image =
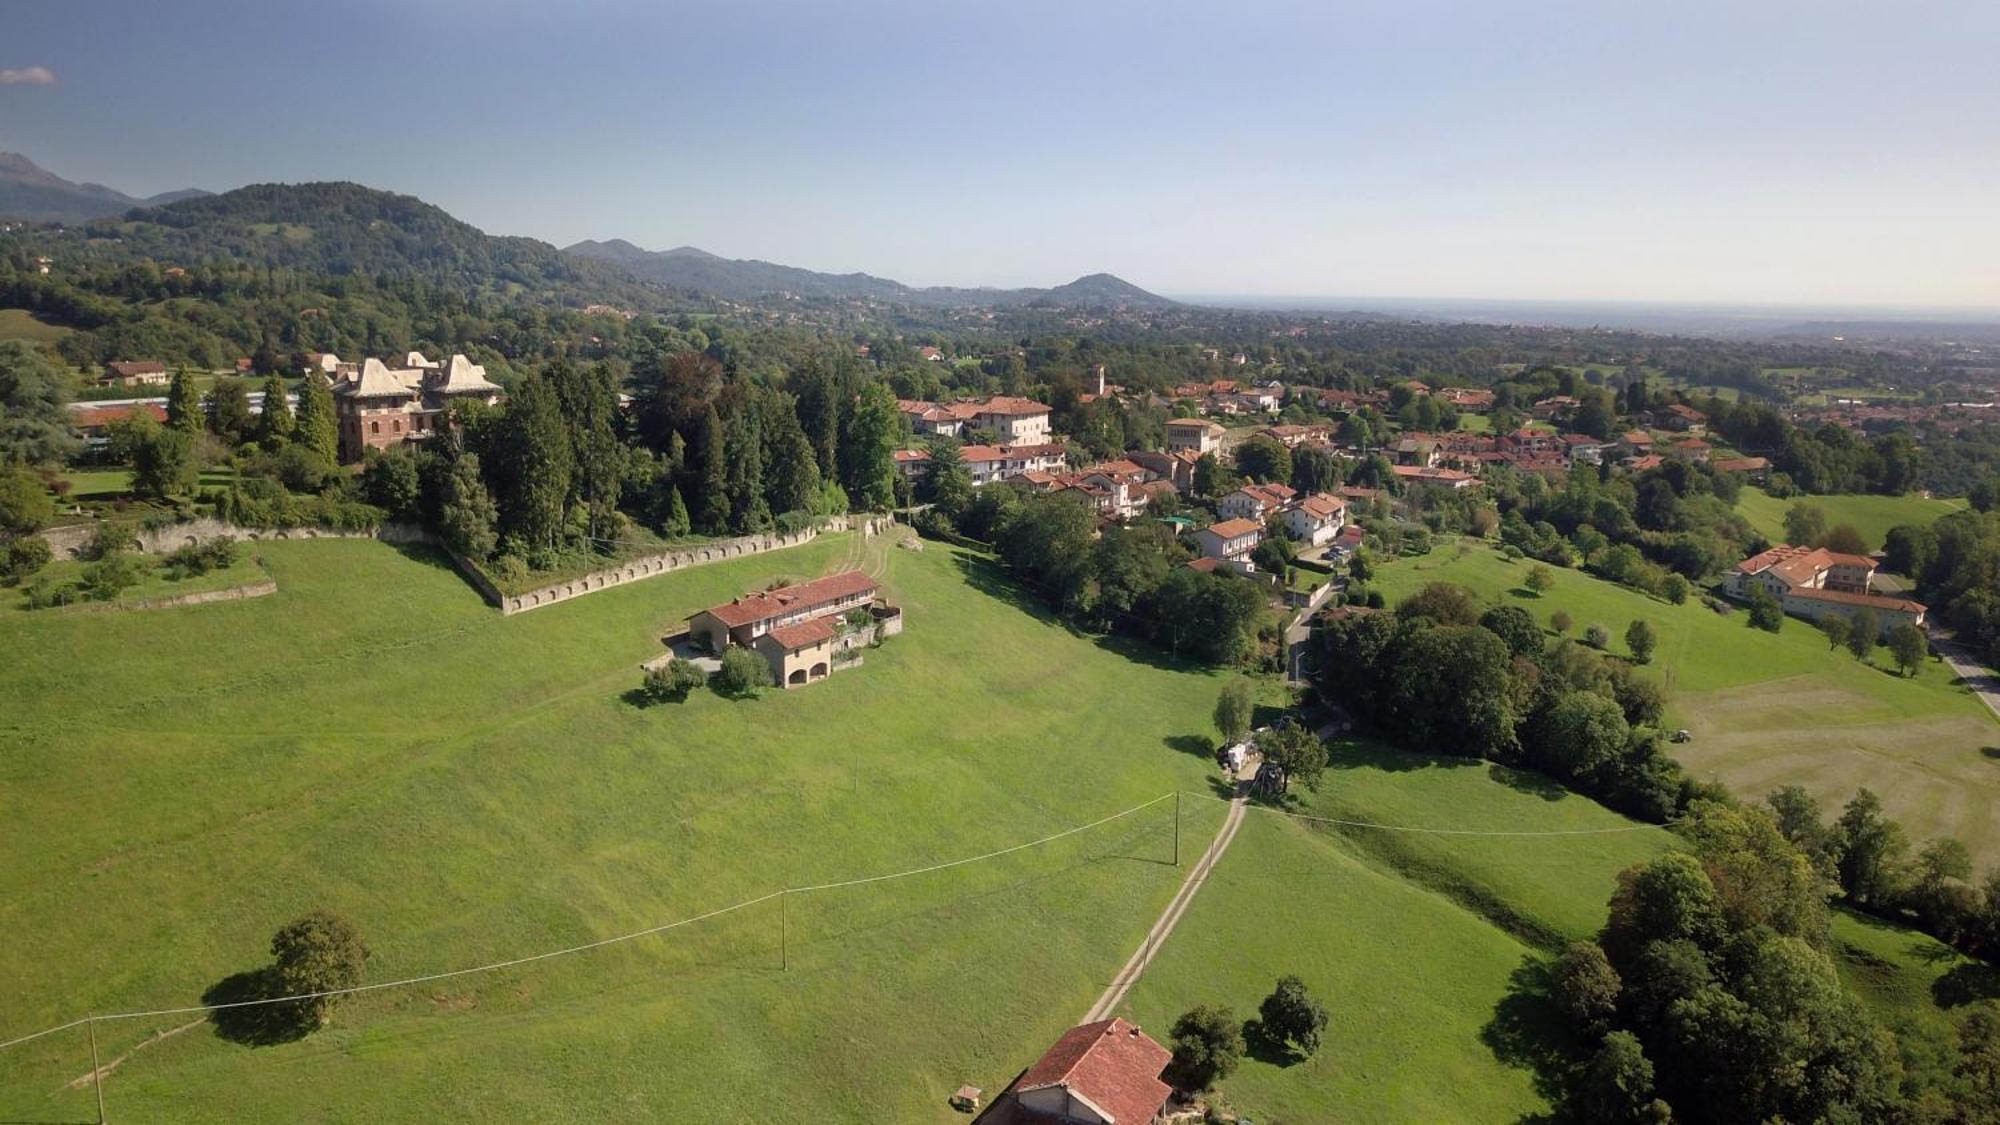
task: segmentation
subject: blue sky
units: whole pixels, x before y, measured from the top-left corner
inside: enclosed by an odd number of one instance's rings
[[[0,0],[0,148],[22,151],[57,173],[143,194],[190,185],[219,189],[268,180],[348,179],[423,196],[486,230],[567,241],[612,237],[932,284],[1050,284],[1101,268],[1167,293],[1477,297],[2000,307],[2000,3],[1822,0],[1591,0],[1573,3],[1366,2],[770,2],[646,4],[626,0],[317,2]]]

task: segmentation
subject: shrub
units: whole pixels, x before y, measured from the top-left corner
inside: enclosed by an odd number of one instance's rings
[[[1601,650],[1607,648],[1610,637],[1607,629],[1602,625],[1594,623],[1586,627],[1583,638],[1586,645]]]
[[[13,586],[38,572],[52,560],[52,552],[47,543],[39,537],[23,536],[7,543],[4,555],[4,560],[0,560],[0,584]]]
[[[99,601],[112,601],[123,591],[137,584],[143,575],[143,564],[135,556],[124,554],[113,554],[90,564],[83,572],[81,590],[85,597]]]
[[[716,686],[723,694],[736,697],[751,696],[760,688],[768,686],[772,683],[770,667],[765,659],[749,648],[733,645],[726,648],[721,657],[721,668],[715,675]]]
[[[0,532],[23,534],[34,532],[46,525],[53,516],[53,503],[41,478],[27,468],[18,466],[0,466]]]
[[[235,563],[237,556],[236,542],[225,535],[204,543],[191,543],[176,549],[165,556],[160,565],[170,578],[176,581],[228,568]]]
[[[91,540],[84,546],[83,557],[88,560],[99,560],[135,547],[137,543],[136,534],[129,525],[110,523],[99,524]]]
[[[1550,618],[1551,627],[1557,634],[1567,634],[1573,626],[1573,620],[1567,612],[1562,610],[1557,610]]]
[[[707,676],[699,667],[686,660],[674,659],[666,664],[650,668],[646,671],[641,693],[651,702],[682,701],[693,690],[706,682]]]
[[[80,590],[75,583],[56,583],[45,575],[28,587],[24,593],[26,606],[30,609],[41,609],[71,605],[80,599]]]
[[[1686,578],[1678,574],[1670,574],[1662,584],[1662,594],[1671,604],[1678,605],[1684,604],[1689,596],[1690,584]]]

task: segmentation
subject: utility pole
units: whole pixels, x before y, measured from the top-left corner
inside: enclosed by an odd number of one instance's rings
[[[1179,867],[1181,807],[1181,792],[1176,788],[1175,795],[1173,845],[1174,866]]]
[[[780,893],[780,908],[781,960],[781,971],[788,971],[787,916],[786,905],[789,895],[789,890]]]
[[[93,1015],[88,1024],[92,1069],[92,1083],[95,1093],[98,1125],[105,1125],[105,1115],[103,1085],[103,1074],[100,1067],[97,1040],[95,1033],[95,1018]]]

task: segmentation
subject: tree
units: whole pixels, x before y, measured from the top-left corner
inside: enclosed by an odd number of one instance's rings
[[[1868,549],[1865,541],[1857,529],[1851,525],[1843,523],[1834,526],[1826,532],[1820,545],[1833,552],[1860,556],[1868,555]]]
[[[1196,496],[1209,499],[1217,498],[1233,490],[1240,482],[1240,478],[1212,453],[1203,453],[1195,464],[1192,477],[1192,490]]]
[[[1302,726],[1289,724],[1257,733],[1254,744],[1265,761],[1277,765],[1283,772],[1286,787],[1296,780],[1310,789],[1316,790],[1327,760],[1326,746],[1316,735]]]
[[[1555,586],[1555,574],[1547,565],[1538,563],[1531,567],[1525,580],[1526,588],[1538,596],[1544,595]]]
[[[1876,645],[1880,635],[1879,620],[1873,610],[1863,607],[1851,613],[1845,644],[1857,659],[1866,660]]]
[[[1590,691],[1571,691],[1562,695],[1549,709],[1540,724],[1542,737],[1533,741],[1527,750],[1532,763],[1560,777],[1573,778],[1586,776],[1615,759],[1626,746],[1629,729],[1622,710],[1616,701]]]
[[[1584,630],[1584,643],[1594,649],[1603,650],[1607,648],[1609,640],[1608,630],[1602,624],[1592,623]]]
[[[1311,1058],[1320,1046],[1328,1015],[1324,1006],[1311,996],[1302,980],[1298,976],[1288,975],[1279,979],[1273,990],[1262,1002],[1259,1009],[1260,1030],[1274,1043],[1289,1047],[1302,1058]]]
[[[1574,941],[1567,946],[1553,967],[1550,989],[1550,996],[1558,1008],[1574,1026],[1588,1035],[1602,1034],[1616,1014],[1622,983],[1600,947],[1592,942]]]
[[[370,459],[361,476],[362,493],[367,502],[383,509],[393,516],[408,518],[416,515],[420,490],[416,458],[407,449],[397,448]]]
[[[770,686],[772,682],[772,673],[768,662],[753,650],[737,645],[729,645],[722,654],[720,668],[715,675],[716,685],[721,692],[732,697],[754,696],[759,688]]]
[[[1808,858],[1826,879],[1837,879],[1838,840],[1825,823],[1818,803],[1804,787],[1794,784],[1782,787],[1768,794],[1765,800],[1775,819],[1779,832]]]
[[[452,466],[446,481],[441,499],[440,531],[448,548],[466,557],[481,561],[490,556],[496,544],[497,508],[481,477],[479,459],[474,453],[464,453]]]
[[[1634,661],[1639,664],[1646,664],[1650,662],[1657,643],[1655,631],[1648,621],[1636,618],[1628,627],[1625,633],[1625,640]]]
[[[970,505],[973,494],[972,479],[956,443],[941,441],[931,445],[928,468],[918,492],[919,497],[933,504],[946,515],[954,519]]]
[[[39,530],[54,517],[54,504],[41,479],[23,466],[0,463],[0,531],[10,535],[29,535]]]
[[[1861,788],[1845,807],[1835,825],[1840,854],[1838,865],[1839,880],[1843,889],[1857,904],[1868,906],[1889,905],[1897,900],[1907,879],[1906,864],[1908,845],[1901,826],[1883,814],[1880,799],[1869,789]]]
[[[1723,921],[1716,888],[1698,858],[1685,852],[1673,851],[1622,872],[1611,900],[1608,918],[1599,942],[1614,968],[1629,982],[1641,951],[1651,943],[1687,941],[1702,951],[1716,950],[1723,935]]]
[[[765,494],[761,435],[755,411],[739,407],[726,421],[724,433],[725,478],[730,510],[729,529],[740,535],[757,534],[772,527],[773,518]]]
[[[1819,546],[1827,531],[1825,511],[1818,506],[1804,501],[1795,501],[1787,508],[1784,518],[1786,539],[1789,544],[1805,547]]]
[[[1573,621],[1569,613],[1563,610],[1557,610],[1551,616],[1550,620],[1551,628],[1558,634],[1567,634],[1573,626]]]
[[[1238,676],[1226,682],[1220,692],[1214,711],[1214,721],[1225,745],[1232,745],[1242,740],[1250,728],[1254,702],[1254,686],[1248,679]]]
[[[270,947],[274,958],[275,982],[283,995],[308,995],[312,998],[296,1002],[295,1011],[308,1029],[323,1026],[336,997],[311,994],[350,989],[360,984],[369,952],[358,931],[346,920],[325,910],[315,910],[290,922],[275,934]]]
[[[521,381],[505,405],[493,437],[493,484],[503,530],[531,547],[546,549],[554,546],[572,496],[574,455],[555,389],[547,376],[533,373]],[[304,441],[305,420],[302,402],[301,433]]]
[[[692,526],[688,509],[680,489],[676,486],[669,486],[669,496],[666,513],[662,520],[658,531],[665,537],[670,539],[685,536],[691,531]]]
[[[1607,1034],[1580,1077],[1574,1094],[1578,1120],[1614,1125],[1665,1120],[1664,1104],[1653,1100],[1654,1068],[1644,1053],[1640,1040],[1630,1032],[1621,1030]]]
[[[1403,723],[1409,740],[1416,749],[1467,757],[1496,757],[1511,754],[1516,745],[1515,730],[1517,719],[1509,675],[1513,655],[1496,635],[1476,626],[1443,626],[1409,629],[1391,648],[1388,680],[1390,713]]]
[[[192,373],[184,368],[177,369],[171,380],[167,396],[167,427],[191,436],[202,431],[205,427],[199,392],[194,385]]]
[[[210,432],[227,445],[234,446],[247,439],[255,429],[247,391],[243,380],[230,376],[222,376],[216,380],[208,396],[208,421]]]
[[[1677,573],[1668,576],[1662,586],[1662,593],[1671,604],[1678,605],[1685,604],[1689,593],[1690,585],[1687,579]]]
[[[73,425],[67,406],[72,381],[23,341],[0,339],[0,461],[13,461],[33,465],[52,465],[64,463],[82,450],[82,440]]]
[[[1911,622],[1905,621],[1897,624],[1890,632],[1889,644],[1893,657],[1901,671],[1906,675],[1913,675],[1928,652],[1928,641],[1923,631]]]
[[[335,409],[330,386],[322,375],[314,370],[306,375],[300,384],[298,409],[293,430],[293,440],[316,452],[330,464],[338,458],[338,439]],[[281,393],[278,400],[281,404],[284,400]]]
[[[1531,613],[1523,607],[1504,604],[1487,610],[1479,617],[1478,624],[1502,639],[1515,656],[1539,655],[1543,647],[1543,633]]]
[[[1290,449],[1276,439],[1260,434],[1247,439],[1238,446],[1235,452],[1237,468],[1247,478],[1262,483],[1286,483],[1292,478],[1293,461]]]
[[[1818,621],[1818,627],[1828,640],[1830,651],[1847,645],[1851,629],[1851,617],[1840,614],[1831,614]]]
[[[1758,586],[1753,588],[1749,598],[1748,624],[1752,627],[1775,633],[1781,630],[1784,618],[1782,605],[1766,588]]]
[[[36,536],[22,536],[6,541],[4,552],[0,552],[0,585],[14,585],[32,576],[52,561],[53,553],[46,540]]]
[[[840,445],[844,484],[856,510],[886,511],[893,506],[896,474],[893,457],[904,424],[893,393],[884,382],[872,381],[862,387]]]
[[[274,450],[295,436],[296,427],[284,382],[278,375],[267,376],[262,385],[262,405],[254,431],[255,439],[267,450]]]
[[[149,413],[137,412],[114,424],[112,445],[132,466],[131,474],[134,491],[161,500],[191,492],[199,475],[193,437],[185,430],[160,426]]]
[[[1468,588],[1447,582],[1435,581],[1427,584],[1398,603],[1396,610],[1397,618],[1405,620],[1426,618],[1440,625],[1474,625],[1481,619],[1482,611],[1478,598]]]
[[[1177,1019],[1171,1029],[1172,1059],[1162,1077],[1182,1091],[1197,1092],[1208,1089],[1234,1071],[1245,1049],[1239,1024],[1230,1009],[1202,1004],[1187,1011]]]
[[[1938,538],[1930,528],[1922,525],[1900,525],[1890,529],[1885,537],[1884,568],[1914,579],[1921,579],[1938,554]]]
[[[694,529],[709,535],[723,535],[729,526],[730,510],[724,427],[715,406],[711,403],[705,406],[689,443],[689,484],[695,500],[692,516]]]
[[[708,678],[706,672],[688,660],[674,659],[665,664],[649,668],[644,675],[641,692],[648,701],[655,702],[683,701],[695,689],[704,685]]]

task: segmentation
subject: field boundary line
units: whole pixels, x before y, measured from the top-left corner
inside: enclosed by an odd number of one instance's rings
[[[343,988],[247,1000],[156,1009],[94,1014],[0,1042],[1,1051],[45,1036],[92,1023],[218,1011],[341,996],[391,989],[498,970],[580,953],[657,934],[710,919],[790,895],[846,888],[907,878],[994,859],[1073,836],[1152,807],[1176,796],[1171,790],[1141,804],[1047,836],[977,855],[900,871],[852,879],[787,887],[682,919],[563,948],[453,970]]]

